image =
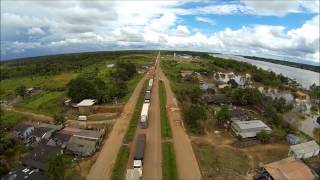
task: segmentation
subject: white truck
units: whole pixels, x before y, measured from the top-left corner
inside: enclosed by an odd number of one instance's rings
[[[137,169],[128,169],[127,172],[126,176],[126,180],[140,180],[140,171]]]
[[[143,127],[143,129],[147,128],[148,122],[147,124],[148,119],[149,109],[150,103],[144,103],[142,109],[140,117],[140,125],[142,129]]]
[[[152,87],[153,83],[153,78],[149,79],[149,81],[148,86],[151,87]]]

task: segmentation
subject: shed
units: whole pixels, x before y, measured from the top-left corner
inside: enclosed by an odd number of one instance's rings
[[[264,168],[268,174],[272,179],[279,180],[315,180],[316,178],[311,169],[304,163],[300,160],[295,159],[291,157],[284,159],[264,165]]]
[[[271,128],[266,125],[266,124],[259,120],[253,120],[249,121],[232,121],[231,128],[235,134],[240,136],[243,138],[251,138],[256,137],[257,134],[263,130],[264,130],[269,133],[273,132],[272,131]]]
[[[79,110],[79,113],[85,115],[91,114],[93,110],[93,106],[96,102],[96,100],[92,99],[86,99],[82,100],[79,104],[78,102],[77,106]]]
[[[294,144],[293,145],[301,143],[301,138],[292,134],[288,134],[286,137],[286,141],[290,144]]]
[[[319,154],[319,150],[320,148],[318,144],[313,140],[314,141],[311,141],[295,145],[290,146],[288,154],[290,156],[294,156],[296,158],[301,159],[305,159],[316,156]]]

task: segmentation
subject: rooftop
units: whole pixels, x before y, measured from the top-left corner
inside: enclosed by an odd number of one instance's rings
[[[96,142],[80,138],[74,136],[72,137],[71,137],[67,145],[67,149],[75,153],[80,153],[82,155],[91,155],[95,150]]]
[[[261,128],[265,128],[267,130],[271,130],[266,124],[259,120],[253,120],[249,121],[234,121],[232,122],[238,125],[240,129],[246,129]]]
[[[89,130],[80,129],[82,130],[80,131],[75,133],[74,136],[87,139],[97,140],[101,138],[101,137],[104,133],[103,131]]]
[[[96,102],[96,100],[92,99],[85,99],[83,100],[79,103],[77,104],[78,108],[80,106],[91,106],[95,104]]]
[[[28,128],[32,127],[34,126],[30,124],[26,124],[22,123],[23,124],[19,124],[15,127],[15,131],[22,132],[26,131]]]
[[[39,171],[38,169],[34,169],[21,166],[12,171],[10,171],[8,175],[4,177],[4,180],[18,180],[22,179],[31,180],[47,180],[48,178],[44,173]]]
[[[291,150],[297,153],[305,153],[316,150],[319,150],[320,146],[313,140],[314,141],[311,141],[303,143],[290,146],[290,150]]]
[[[312,173],[311,169],[305,164],[301,161],[290,157],[285,159],[268,164],[267,163],[264,167],[266,170],[274,179],[279,180],[295,180],[299,179],[308,180],[313,180],[316,178],[315,177]]]

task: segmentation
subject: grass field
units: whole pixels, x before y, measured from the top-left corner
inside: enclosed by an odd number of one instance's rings
[[[61,92],[54,91],[50,92],[47,92],[36,95],[28,98],[18,103],[16,106],[18,108],[32,111],[33,112],[40,112],[45,114],[52,115],[63,110],[63,106],[62,104],[63,102],[64,92]]]
[[[54,90],[63,90],[65,89],[68,82],[72,79],[76,77],[78,75],[75,73],[61,73],[63,74],[48,76],[33,76],[25,77],[13,78],[2,80],[0,82],[1,83],[0,90],[0,98],[4,98],[6,97],[15,95],[15,89],[20,86],[23,85],[27,87],[42,88],[40,89],[56,91]]]
[[[162,137],[172,137],[172,134],[168,118],[166,108],[166,94],[164,85],[163,81],[159,81],[159,93],[160,105],[160,109],[161,127],[161,133]]]
[[[162,171],[163,179],[166,180],[177,180],[178,178],[177,170],[176,165],[176,160],[175,156],[174,147],[172,142],[163,142],[162,145]]]
[[[128,86],[128,92],[121,100],[121,102],[125,102],[128,101],[132,94],[136,86],[143,76],[143,75],[138,74],[134,76],[134,79],[133,77],[130,81],[129,79]]]
[[[117,158],[112,171],[111,180],[121,180],[125,179],[125,175],[126,167],[128,161],[130,149],[128,146],[122,146],[119,151],[117,157]]]
[[[146,81],[142,89],[138,98],[137,104],[136,105],[134,109],[134,112],[130,121],[130,123],[126,134],[123,140],[124,143],[128,143],[132,141],[134,137],[137,125],[138,125],[140,115],[141,111],[144,101],[145,89],[147,82],[148,81]]]
[[[10,129],[14,127],[16,124],[17,123],[21,120],[25,119],[25,116],[21,114],[15,112],[9,111],[1,111],[0,114],[0,127],[2,126],[6,128],[6,129]]]

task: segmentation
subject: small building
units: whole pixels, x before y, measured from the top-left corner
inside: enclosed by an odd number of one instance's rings
[[[34,129],[34,126],[30,124],[26,124],[22,123],[23,124],[18,124],[14,129],[15,136],[20,139],[26,140],[27,139],[30,137]]]
[[[295,94],[298,99],[302,99],[303,100],[307,98],[307,96],[304,92],[300,91],[297,91]]]
[[[56,147],[50,146],[44,144],[40,144],[37,148],[33,149],[31,152],[26,155],[22,161],[22,164],[25,166],[29,167],[43,171],[47,171],[48,167],[48,165],[47,163],[50,156],[56,155],[60,153],[62,153],[60,149]]]
[[[217,105],[225,104],[229,104],[231,102],[229,98],[224,94],[215,94],[213,95],[207,95],[203,96],[202,100],[203,99],[207,104],[219,104]]]
[[[318,144],[313,140],[314,141],[311,141],[295,145],[290,146],[288,154],[290,156],[294,156],[296,158],[300,159],[304,159],[312,157],[319,155],[319,150],[320,148]]]
[[[87,115],[92,113],[94,104],[96,103],[96,100],[92,99],[85,99],[83,100],[79,103],[77,104],[78,110],[79,108],[79,113],[83,115]]]
[[[286,137],[286,140],[288,143],[293,145],[301,143],[301,138],[292,134],[288,134]]]
[[[49,180],[49,177],[43,172],[38,169],[31,168],[22,166],[20,166],[15,169],[9,172],[8,175],[4,176],[2,180],[23,180],[21,179],[28,180]]]
[[[42,142],[46,142],[49,141],[49,140],[55,132],[60,130],[64,127],[61,125],[57,125],[51,124],[43,123],[36,127],[35,127],[33,132],[31,136],[35,141],[36,142],[38,143],[42,141]]]
[[[67,150],[71,151],[74,154],[80,156],[90,156],[96,151],[98,147],[97,148],[96,143],[97,142],[86,139],[83,139],[78,137],[72,136],[67,144]]]
[[[81,129],[75,128],[73,128],[67,127],[55,133],[52,138],[48,141],[47,145],[53,146],[57,146],[63,148],[63,149],[67,147],[67,143],[68,143],[70,138],[76,133],[82,130]]]
[[[112,68],[116,65],[114,64],[107,64],[108,69],[109,68]]]
[[[264,167],[263,167],[267,173],[267,177],[266,178],[277,180],[313,180],[317,179],[315,174],[305,163],[300,160],[295,159],[291,157],[288,158],[284,159],[264,165]]]
[[[259,120],[252,120],[250,121],[232,121],[231,126],[232,131],[238,136],[240,136],[243,138],[253,138],[257,136],[257,134],[263,130],[264,130],[268,133],[270,133],[272,132],[271,128],[266,125],[266,124]]]
[[[94,141],[98,143],[98,146],[102,140],[105,133],[105,131],[103,130],[98,130],[100,131],[94,130],[89,130],[81,129],[80,131],[76,132],[75,133],[73,136],[83,139],[86,139]]]

